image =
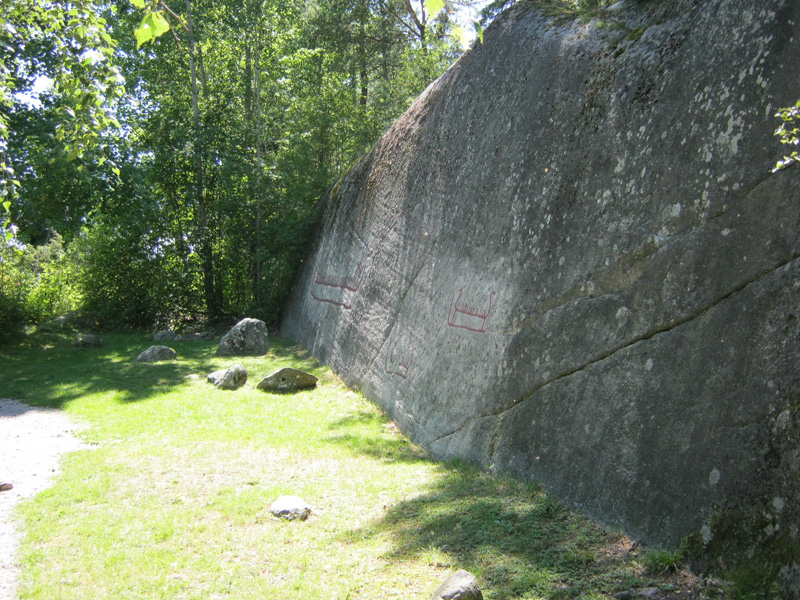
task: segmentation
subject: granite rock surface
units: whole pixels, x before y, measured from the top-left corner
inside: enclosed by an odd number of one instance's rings
[[[688,535],[709,555],[719,552],[730,565],[753,556],[782,582],[785,598],[800,595],[800,272],[800,168],[771,172],[785,150],[774,135],[777,108],[796,103],[800,76],[800,3],[790,0],[667,0],[615,3],[603,21],[580,22],[545,14],[532,3],[517,3],[487,29],[485,39],[432,84],[365,157],[322,199],[320,228],[286,308],[282,329],[384,409],[404,432],[439,458],[461,457],[542,484],[563,501],[644,541],[676,545]]]

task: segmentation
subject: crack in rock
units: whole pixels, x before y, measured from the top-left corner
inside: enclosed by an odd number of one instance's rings
[[[669,322],[660,327],[651,330],[592,358],[579,366],[563,372],[545,380],[538,384],[529,392],[517,397],[497,410],[467,419],[464,423],[454,430],[430,440],[427,444],[432,445],[446,438],[454,436],[476,421],[483,419],[499,416],[531,399],[541,390],[561,380],[572,376],[610,358],[616,354],[635,345],[659,335],[667,333],[681,326],[706,314],[722,303],[744,290],[749,286],[759,281],[773,273],[786,267],[800,258],[800,254],[796,254],[789,259],[775,266],[758,273],[731,290],[711,303],[681,318]]]

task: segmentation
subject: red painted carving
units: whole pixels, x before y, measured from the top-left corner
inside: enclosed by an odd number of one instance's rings
[[[385,373],[395,375],[403,379],[407,379],[408,372],[412,365],[415,358],[416,351],[412,351],[411,354],[401,355],[397,354],[397,342],[389,346],[386,356],[385,367]]]
[[[314,280],[310,294],[312,298],[320,302],[332,304],[347,310],[352,309],[352,296],[358,291],[364,275],[364,264],[368,257],[368,247],[365,246],[361,259],[352,273],[342,277],[333,276],[329,274],[329,266],[330,250],[324,257],[314,274]]]
[[[352,307],[352,305],[340,300],[337,300],[321,297],[315,294],[313,288],[310,293],[311,297],[316,300],[320,302],[332,304],[340,307],[346,310],[350,310]]]
[[[463,288],[459,288],[457,298],[454,290],[448,315],[448,326],[455,328],[460,328],[479,333],[485,333],[486,322],[490,315],[492,308],[493,298],[496,294],[495,290],[490,292],[488,300],[488,306],[482,307],[474,306],[466,303],[463,298]]]
[[[343,278],[337,278],[322,274],[319,267],[315,272],[315,278],[314,283],[322,286],[341,289],[353,292],[357,291],[360,285],[363,275],[363,264],[367,256],[366,247],[364,253],[353,274]],[[322,264],[327,271],[328,261],[330,255],[330,251],[326,256]]]

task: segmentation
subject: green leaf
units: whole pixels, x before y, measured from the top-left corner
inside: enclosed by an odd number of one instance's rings
[[[147,23],[149,16],[148,14],[142,21],[139,27],[134,31],[137,42],[137,49],[147,42],[153,39],[153,31]]]
[[[137,8],[140,9],[145,9],[146,5],[146,4],[145,0],[130,0],[133,5]]]
[[[151,14],[153,23],[154,31],[155,29],[154,37],[158,37],[163,34],[170,30],[170,26],[168,21],[164,16],[162,12],[155,12]]]
[[[466,28],[459,26],[453,27],[453,34],[462,46],[462,47],[466,47],[470,41],[474,38]],[[480,43],[483,43],[483,30],[480,21],[473,18],[468,19],[472,22],[475,35],[480,41]]]
[[[467,30],[463,27],[459,26],[455,26],[452,31],[453,36],[457,39],[459,43],[462,47],[466,47],[470,40],[470,36]]]
[[[431,18],[438,14],[445,6],[444,0],[424,0],[424,7],[427,12]]]
[[[6,201],[4,202],[3,203],[3,207],[5,208],[6,212],[8,212],[10,211],[11,203],[10,201]]]
[[[141,47],[145,42],[151,41],[170,30],[169,23],[161,12],[153,12],[147,14],[143,19],[139,27],[135,30],[135,34],[137,41],[137,49]]]

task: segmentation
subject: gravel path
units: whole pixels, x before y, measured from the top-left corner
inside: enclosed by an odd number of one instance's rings
[[[59,458],[62,453],[87,447],[71,434],[79,428],[62,411],[32,407],[13,400],[0,399],[0,484],[11,483],[14,489],[0,492],[0,600],[17,600],[16,590],[19,582],[18,552],[21,535],[19,524],[12,521],[13,509],[17,503],[42,491],[53,484],[52,479],[59,471]]]

